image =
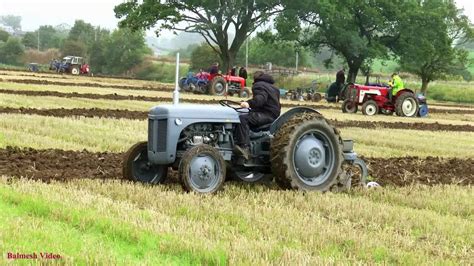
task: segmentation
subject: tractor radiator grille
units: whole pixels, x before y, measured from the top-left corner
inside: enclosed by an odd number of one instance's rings
[[[167,128],[168,122],[167,124],[167,119],[161,119],[159,120],[158,120],[157,139],[157,151],[160,152],[165,152],[167,148]]]
[[[148,128],[148,140],[149,144],[148,145],[151,150],[157,152],[165,152],[167,147],[166,148],[167,142],[167,119],[163,119],[157,120],[149,119]]]

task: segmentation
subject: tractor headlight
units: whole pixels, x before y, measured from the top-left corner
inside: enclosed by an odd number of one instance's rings
[[[179,126],[182,125],[182,120],[180,118],[176,118],[175,120],[175,124]]]

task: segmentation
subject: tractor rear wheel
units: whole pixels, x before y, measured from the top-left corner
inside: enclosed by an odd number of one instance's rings
[[[74,75],[79,75],[80,73],[80,71],[78,67],[75,67],[71,68],[71,74]]]
[[[239,93],[239,97],[242,98],[249,98],[251,94],[250,93],[250,89],[246,87],[242,89],[241,89]]]
[[[178,83],[180,91],[188,92],[190,89],[190,85],[186,83],[187,79],[188,78],[181,78]]]
[[[216,76],[211,82],[209,89],[209,94],[212,95],[216,95],[221,96],[225,94],[226,88],[226,83],[225,79],[221,76]]]
[[[314,102],[318,102],[322,100],[322,95],[320,93],[314,92],[316,93],[312,94],[312,101]]]
[[[312,113],[304,113],[304,114],[293,117],[284,124],[277,132],[271,144],[271,163],[274,176],[277,183],[281,188],[288,189],[294,189],[308,191],[327,191],[337,184],[339,177],[342,173],[343,154],[342,153],[342,141],[337,130],[330,125],[320,114]]]
[[[362,112],[365,116],[366,115],[372,116],[378,114],[379,110],[377,103],[373,100],[367,100],[362,106]]]
[[[179,164],[179,178],[184,189],[189,192],[205,193],[207,194],[216,192],[221,189],[226,177],[226,165],[224,159],[217,149],[208,145],[199,145],[191,148],[184,153]]]
[[[342,104],[341,108],[342,108],[343,113],[356,113],[358,109],[358,108],[357,104],[352,101],[348,99],[346,99]]]
[[[418,102],[413,93],[408,92],[404,92],[398,97],[397,98],[395,105],[396,114],[400,116],[413,117],[417,115],[419,107]]]
[[[124,178],[132,181],[152,184],[156,184],[161,183],[166,179],[168,170],[167,166],[151,164],[148,159],[148,155],[147,142],[139,142],[134,145],[126,152],[124,156],[122,169]]]

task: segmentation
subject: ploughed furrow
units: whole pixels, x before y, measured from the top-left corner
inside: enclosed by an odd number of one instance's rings
[[[99,99],[112,100],[133,100],[138,101],[161,102],[172,102],[172,97],[141,96],[128,95],[110,94],[79,93],[75,92],[67,93],[52,91],[23,90],[0,89],[0,93],[7,94],[15,95],[36,96],[47,96],[69,98]],[[180,102],[190,103],[209,104],[217,104],[221,99],[210,98],[208,99],[180,98]],[[331,106],[319,105],[301,105],[289,103],[281,103],[282,107],[290,107],[303,106],[321,109],[335,109]]]
[[[134,111],[119,109],[106,109],[94,108],[90,109],[80,108],[66,109],[62,108],[54,109],[17,108],[16,108],[0,107],[0,113],[17,114],[29,114],[45,116],[62,117],[80,116],[85,117],[113,118],[116,119],[131,119],[142,120],[147,118],[148,112],[140,111]],[[371,121],[356,121],[352,120],[346,121],[328,120],[332,125],[338,128],[351,127],[373,129],[380,128],[403,129],[411,130],[434,131],[445,131],[474,132],[474,126],[468,125],[457,125],[433,123],[413,123],[393,122]]]
[[[6,82],[26,84],[43,85],[71,86],[87,87],[102,88],[109,88],[129,90],[137,90],[160,91],[172,91],[175,87],[171,85],[162,85],[158,87],[156,86],[137,86],[127,85],[111,84],[91,82],[76,82],[54,81],[42,79],[4,79],[0,78],[0,82]]]
[[[23,177],[45,181],[56,180],[63,181],[86,178],[95,179],[122,179],[121,168],[123,153],[94,153],[86,151],[68,151],[53,149],[44,150],[24,149],[13,147],[8,147],[0,150],[0,175]],[[474,185],[474,159],[446,158],[430,157],[426,158],[412,157],[401,157],[399,158],[364,158],[369,168],[369,174],[376,181],[383,185],[404,186],[415,184],[435,185],[442,184]]]
[[[75,92],[67,93],[52,91],[23,90],[0,89],[0,93],[16,95],[37,96],[47,96],[71,98],[99,99],[114,100],[134,100],[139,101],[162,102],[172,102],[172,97],[135,96],[133,95],[105,94],[83,93],[79,93]],[[288,108],[301,106],[319,109],[325,109],[340,110],[340,108],[333,105],[303,104],[283,102],[281,106],[285,108]],[[474,110],[446,109],[438,109],[430,108],[430,112],[433,113],[460,114],[474,114]],[[216,104],[220,99],[211,98],[207,99],[181,98],[179,101],[189,103],[212,104]]]

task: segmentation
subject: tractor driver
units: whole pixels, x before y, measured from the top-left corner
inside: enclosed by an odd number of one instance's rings
[[[279,117],[281,111],[280,98],[280,92],[278,88],[274,86],[274,80],[271,75],[265,74],[261,71],[256,71],[254,74],[254,82],[252,88],[253,98],[245,102],[240,103],[242,108],[252,108],[247,114],[240,115],[240,124],[237,125],[235,134],[236,140],[236,144],[233,151],[247,160],[249,159],[249,149],[250,143],[249,132],[250,128],[256,128],[271,123]]]
[[[393,95],[396,95],[399,91],[404,89],[404,85],[403,81],[400,76],[396,73],[393,73],[391,76],[392,80],[389,82],[389,86],[391,87],[388,91],[388,93],[389,101],[392,102]]]

